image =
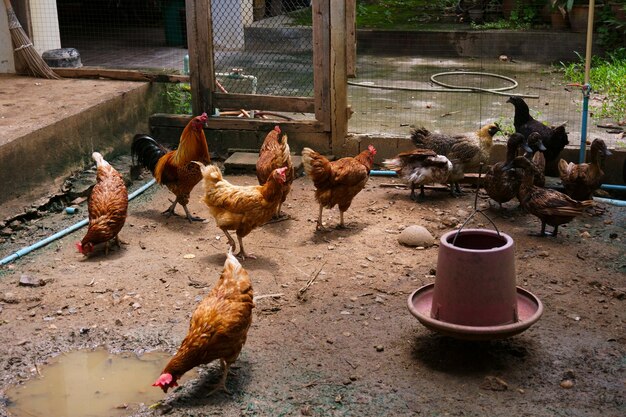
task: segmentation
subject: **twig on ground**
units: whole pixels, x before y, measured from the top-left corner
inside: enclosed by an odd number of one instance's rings
[[[188,275],[189,285],[195,288],[204,288],[209,287],[209,284],[204,283],[200,281],[193,279],[190,275],[189,277]]]
[[[255,303],[259,300],[265,298],[279,298],[283,296],[285,294],[281,293],[276,293],[274,294],[267,294],[256,296],[253,297],[253,302],[255,302]]]
[[[319,268],[309,280],[305,286],[299,289],[298,294],[298,298],[300,299],[317,278],[319,275],[322,269],[328,261],[324,261],[322,265]]]

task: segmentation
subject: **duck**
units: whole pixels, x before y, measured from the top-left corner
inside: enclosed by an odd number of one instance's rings
[[[530,114],[530,110],[527,104],[522,97],[516,96],[512,96],[506,101],[515,107],[514,122],[515,131],[522,134],[528,139],[529,135],[534,132],[539,133],[546,150],[544,154],[546,161],[546,169],[545,173],[549,175],[556,175],[558,171],[556,166],[558,162],[558,158],[561,152],[569,143],[565,123],[558,126],[549,126],[542,122],[533,118]]]
[[[442,155],[446,157],[451,161],[453,168],[448,178],[450,185],[450,191],[453,196],[462,194],[459,183],[464,177],[465,172],[477,169],[481,163],[487,163],[490,157],[490,153],[493,143],[493,136],[501,131],[500,126],[496,123],[490,123],[481,127],[478,131],[471,133],[452,135],[448,134],[431,132],[423,127],[415,129],[411,132],[411,139],[417,148],[425,148],[435,151],[438,155]]]
[[[522,134],[514,133],[507,139],[507,149],[506,160],[495,164],[490,167],[486,173],[484,179],[484,188],[490,198],[499,203],[501,210],[503,203],[507,202],[516,197],[521,182],[522,174],[520,170],[513,170],[508,168],[516,157],[520,149],[527,153],[532,152],[531,148],[528,146],[526,138]]]
[[[593,206],[593,200],[577,201],[565,194],[555,190],[538,187],[533,184],[536,168],[532,162],[528,158],[522,157],[516,157],[508,169],[513,169],[520,168],[523,172],[522,181],[518,193],[517,198],[524,209],[528,212],[539,218],[541,222],[541,230],[537,235],[541,237],[548,236],[556,237],[558,233],[558,227],[571,221],[576,217],[581,215],[587,207]],[[545,233],[546,225],[554,227],[552,233]]]
[[[558,161],[559,175],[565,189],[565,193],[572,198],[578,200],[590,200],[595,190],[599,188],[602,182],[604,175],[603,167],[604,163],[604,159],[612,154],[608,149],[605,143],[602,139],[596,139],[591,143],[590,154],[590,162],[577,164],[572,162],[566,162],[563,158]]]
[[[534,185],[541,187],[545,187],[545,173],[546,161],[544,153],[546,149],[542,142],[540,134],[536,132],[532,132],[527,139],[531,152],[527,152],[523,155],[531,160],[537,169],[534,176]]]
[[[448,158],[431,150],[425,149],[416,149],[414,150],[400,153],[392,159],[387,159],[383,161],[383,165],[388,169],[396,172],[402,178],[409,183],[411,191],[410,198],[414,201],[419,202],[424,201],[425,197],[424,190],[424,185],[434,183],[446,183],[452,169],[452,164]],[[415,190],[418,185],[420,188],[420,195],[416,196]]]

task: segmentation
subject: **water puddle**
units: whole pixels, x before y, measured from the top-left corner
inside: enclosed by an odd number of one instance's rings
[[[8,410],[13,417],[46,417],[50,416],[79,417],[111,417],[127,415],[131,411],[137,411],[141,402],[149,406],[164,398],[165,394],[159,388],[150,386],[158,377],[171,355],[163,352],[154,352],[146,353],[139,357],[132,353],[112,354],[103,349],[94,351],[77,351],[61,355],[51,360],[49,364],[40,368],[41,376],[26,382],[22,385],[9,388],[5,393],[9,400]],[[194,373],[189,373],[182,381],[195,377]]]

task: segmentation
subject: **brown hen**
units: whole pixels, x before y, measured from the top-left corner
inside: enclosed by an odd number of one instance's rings
[[[259,157],[256,164],[256,174],[260,185],[264,185],[274,169],[284,167],[288,167],[285,173],[286,180],[282,188],[282,197],[275,216],[277,218],[281,216],[281,208],[289,193],[294,179],[294,172],[287,135],[282,133],[280,128],[277,124],[273,130],[268,133],[259,152]]]
[[[316,230],[323,229],[322,222],[323,207],[330,209],[337,205],[340,211],[340,221],[339,228],[345,228],[344,219],[344,212],[348,210],[354,197],[363,189],[369,178],[369,173],[372,167],[376,149],[370,144],[367,149],[354,157],[345,157],[332,162],[322,155],[309,148],[303,148],[302,155],[304,168],[307,174],[312,180],[316,188],[315,197],[319,204],[319,213]]]
[[[88,203],[89,221],[88,231],[82,240],[76,244],[78,251],[86,256],[93,251],[96,244],[105,243],[105,254],[108,254],[109,246],[109,241],[114,240],[119,247],[118,235],[124,224],[127,216],[128,198],[128,193],[122,176],[103,157],[100,153],[94,152],[91,157],[96,161],[97,170],[96,183],[90,195]]]
[[[227,392],[225,384],[230,366],[235,362],[246,341],[247,335],[252,319],[252,310],[254,306],[252,285],[247,272],[233,255],[231,249],[227,256],[222,274],[213,288],[196,308],[191,318],[188,332],[174,357],[170,360],[153,386],[158,386],[166,393],[170,387],[175,387],[179,378],[188,371],[199,365],[207,364],[219,358],[223,373],[219,382],[210,393],[220,388]]]
[[[236,243],[228,231],[235,230],[238,238],[240,249],[237,255],[243,259],[247,257],[255,258],[255,255],[245,253],[242,239],[254,229],[268,222],[276,212],[277,208],[281,201],[282,195],[282,188],[285,183],[287,167],[274,169],[264,185],[250,186],[240,186],[234,185],[223,179],[221,171],[217,166],[199,164],[204,180],[204,187],[205,193],[202,200],[208,207],[211,214],[215,219],[217,225],[225,234],[232,249],[236,249]]]

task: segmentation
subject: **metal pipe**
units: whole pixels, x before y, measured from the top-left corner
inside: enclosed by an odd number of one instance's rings
[[[584,74],[583,97],[583,109],[581,129],[581,136],[579,158],[579,163],[584,163],[585,161],[587,130],[588,108],[589,95],[591,91],[590,78],[590,71],[592,56],[593,32],[595,5],[595,0],[590,0],[589,3],[587,28],[586,41],[585,68]]]
[[[52,235],[32,245],[25,247],[10,255],[0,260],[0,266],[7,264],[33,251],[46,245],[79,229],[88,224],[88,219],[84,219],[79,222]],[[128,196],[129,201],[141,194],[151,186],[157,182],[154,178]]]

